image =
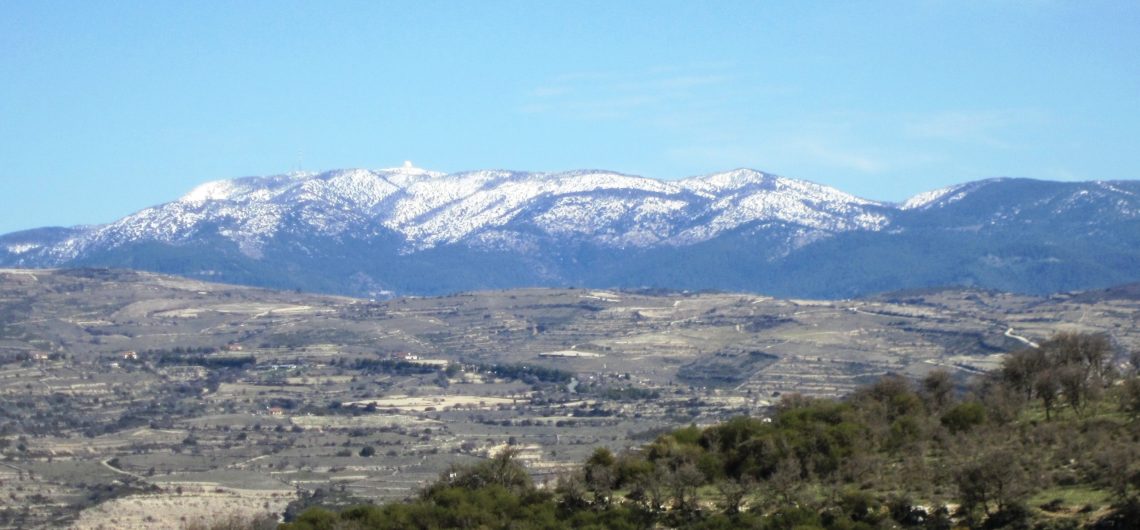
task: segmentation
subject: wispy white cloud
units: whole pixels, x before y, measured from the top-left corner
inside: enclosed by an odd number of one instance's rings
[[[949,110],[924,114],[833,109],[795,114],[732,127],[725,135],[703,139],[704,143],[671,150],[666,155],[675,160],[704,161],[713,165],[730,166],[763,164],[762,169],[779,172],[790,170],[808,174],[841,174],[880,178],[890,175],[914,175],[949,171],[971,176],[983,176],[994,172],[984,168],[974,168],[963,162],[963,153],[983,153],[1025,148],[1017,142],[1026,128],[1048,123],[1044,113],[1028,109],[973,111]]]
[[[915,175],[952,174],[972,177],[992,174],[991,164],[982,163],[998,152],[1028,149],[1023,139],[1026,128],[1049,123],[1047,114],[1030,109],[946,109],[929,112],[857,109],[852,102],[813,99],[812,87],[792,85],[763,77],[763,69],[732,64],[704,64],[611,71],[572,72],[541,80],[520,93],[519,112],[566,123],[580,121],[627,125],[636,130],[651,131],[656,151],[679,172],[709,168],[748,167],[804,178],[821,175],[837,182],[850,178],[875,180],[914,179]]]
[[[947,162],[947,157],[936,150],[917,148],[903,148],[896,142],[882,143],[879,138],[868,135],[864,126],[849,122],[843,116],[831,114],[810,119],[764,123],[762,127],[740,130],[715,141],[669,149],[665,154],[667,158],[688,165],[706,165],[710,167],[736,167],[745,166],[806,179],[813,175],[846,175],[850,177],[884,178],[889,175],[924,171]]]
[[[999,149],[1011,149],[1016,147],[1017,143],[1009,138],[1011,131],[1018,127],[1041,123],[1044,119],[1043,113],[1031,110],[1017,109],[1016,110],[948,111],[909,117],[903,122],[902,129],[905,134],[912,137],[976,144]]]
[[[780,172],[784,168],[815,166],[863,174],[875,174],[891,169],[895,162],[877,153],[853,147],[831,143],[818,139],[801,138],[792,140],[760,140],[753,144],[728,144],[689,146],[671,149],[667,153],[668,158],[688,162],[696,161],[716,167],[751,167],[755,169]]]
[[[834,144],[830,144],[818,139],[802,139],[789,144],[784,147],[801,157],[808,158],[822,165],[865,173],[877,173],[888,169],[891,164],[883,158],[865,150]]]
[[[730,90],[739,88],[742,79],[729,62],[680,66],[668,66],[619,71],[593,71],[565,73],[547,80],[525,92],[517,110],[529,114],[552,114],[561,118],[595,120],[630,119],[677,121],[681,117],[693,115],[694,111],[709,112],[708,100]]]
[[[620,91],[643,92],[647,91],[658,92],[726,84],[734,80],[734,76],[717,74],[711,75],[691,75],[681,73],[662,77],[625,81],[614,84],[613,88]]]

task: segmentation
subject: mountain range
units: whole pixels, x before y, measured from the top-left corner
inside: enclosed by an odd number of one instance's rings
[[[175,201],[145,209],[106,225],[40,228],[0,236],[0,267],[77,267],[131,268],[233,283],[360,296],[421,295],[524,286],[573,286],[753,291],[782,296],[843,298],[890,290],[962,285],[1036,294],[1101,287],[1140,280],[1140,181],[1059,182],[1004,178],[975,181],[920,194],[900,204],[866,200],[826,186],[747,169],[668,181],[597,170],[544,173],[490,170],[445,174],[408,166],[381,170],[356,169],[243,178],[205,183]]]

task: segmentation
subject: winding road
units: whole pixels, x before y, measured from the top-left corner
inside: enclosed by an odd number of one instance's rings
[[[1010,327],[1005,331],[1004,336],[1017,340],[1025,344],[1030,347],[1035,348],[1039,348],[1039,344],[1030,340],[1023,336],[1017,335],[1013,333],[1014,328]]]

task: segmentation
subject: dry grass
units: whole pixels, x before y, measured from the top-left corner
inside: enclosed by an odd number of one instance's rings
[[[295,495],[293,491],[279,490],[241,490],[229,488],[198,487],[194,488],[183,488],[183,494],[172,492],[158,494],[135,495],[109,501],[82,512],[72,528],[78,529],[101,530],[118,530],[166,528],[200,528],[204,529],[255,528],[250,526],[234,525],[239,522],[248,523],[252,521],[276,520],[276,516],[267,515],[281,513]]]

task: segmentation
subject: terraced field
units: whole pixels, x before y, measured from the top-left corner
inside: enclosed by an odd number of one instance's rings
[[[164,521],[184,521],[231,512],[281,512],[285,506],[317,489],[365,499],[402,498],[455,463],[483,457],[511,444],[520,448],[530,469],[540,481],[581,460],[598,444],[618,448],[640,444],[668,426],[710,423],[737,414],[762,415],[779,396],[790,393],[836,396],[889,371],[918,377],[940,366],[954,371],[961,380],[996,366],[1004,353],[1064,330],[1108,333],[1122,358],[1140,348],[1140,295],[1135,287],[1041,298],[970,290],[915,292],[844,301],[782,300],[751,294],[634,292],[574,289],[525,289],[377,302],[212,284],[143,273],[99,270],[19,271],[0,271],[0,494],[0,526],[146,527],[157,510]]]

